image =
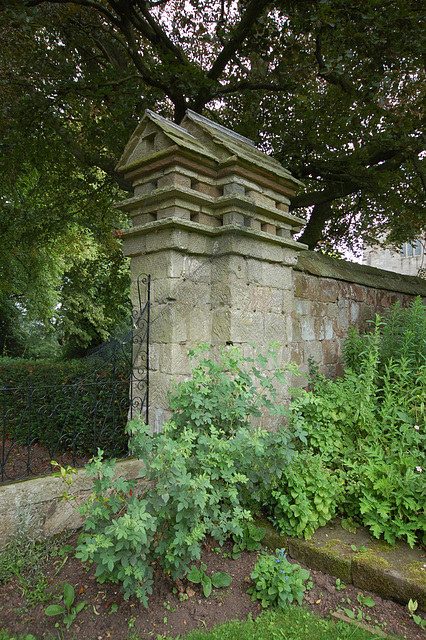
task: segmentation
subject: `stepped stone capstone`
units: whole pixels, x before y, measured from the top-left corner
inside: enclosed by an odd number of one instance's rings
[[[285,241],[284,245],[300,249],[305,248],[291,238],[294,232],[299,232],[305,221],[289,213],[290,200],[301,184],[276,160],[258,149],[252,141],[196,113],[189,110],[179,126],[152,112],[147,110],[126,147],[117,167],[134,186],[134,196],[120,203],[118,207],[129,212],[132,218],[134,228],[170,218],[177,218],[215,228],[233,224],[240,225],[250,230],[267,233]]]

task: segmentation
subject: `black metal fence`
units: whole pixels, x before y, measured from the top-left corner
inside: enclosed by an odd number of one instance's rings
[[[149,387],[149,344],[150,276],[140,276],[137,281],[139,306],[133,310],[131,331],[122,339],[112,341],[90,357],[87,363],[72,375],[57,375],[36,384],[30,375],[24,385],[15,386],[7,379],[0,382],[1,418],[0,483],[8,482],[53,471],[51,461],[55,460],[63,465],[82,466],[101,448],[107,457],[123,458],[128,454],[125,426],[129,419],[140,414],[148,423]]]

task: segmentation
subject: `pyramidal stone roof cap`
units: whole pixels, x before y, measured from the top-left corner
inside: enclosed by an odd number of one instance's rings
[[[211,150],[207,149],[197,138],[184,128],[150,110],[147,109],[143,117],[133,132],[116,167],[117,171],[124,171],[139,163],[145,157],[138,154],[138,147],[141,142],[147,123],[150,121],[157,125],[162,131],[172,142],[179,146],[208,157],[218,163],[220,159],[212,154]]]
[[[303,185],[300,181],[293,177],[290,172],[283,167],[276,159],[257,148],[253,141],[188,109],[181,125],[185,127],[189,127],[191,123],[202,130],[210,138],[214,145],[222,148],[222,153],[216,151],[217,155],[221,155],[222,164],[232,157],[237,158],[250,164],[273,173],[276,175],[291,181],[296,184]],[[193,125],[192,132],[196,135]]]
[[[148,121],[154,122],[168,138],[175,144],[209,158],[219,164],[224,164],[238,159],[244,162],[267,171],[298,184],[303,184],[291,175],[277,160],[257,148],[253,141],[191,110],[187,110],[180,126],[150,110],[146,110],[145,114],[133,133],[117,166],[117,170],[128,170],[150,156],[138,154],[138,148]]]
[[[223,126],[189,109],[185,111],[187,118],[198,123],[206,128],[215,130],[227,138],[232,138],[238,141],[256,148],[254,141],[239,134],[230,129]]]

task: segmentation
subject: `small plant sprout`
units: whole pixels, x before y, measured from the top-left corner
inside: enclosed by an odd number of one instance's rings
[[[346,585],[342,582],[340,578],[337,578],[336,580],[335,587],[337,591],[342,591],[342,590],[346,589]]]
[[[74,589],[71,584],[67,583],[64,585],[62,597],[64,606],[57,604],[48,606],[45,611],[46,616],[55,616],[59,615],[62,616],[62,621],[65,625],[67,630],[68,630],[79,612],[85,608],[87,604],[87,600],[82,601],[74,606],[75,596]],[[59,626],[58,622],[55,626]]]
[[[415,623],[423,629],[426,629],[426,620],[421,618],[420,616],[415,614],[416,611],[418,607],[418,603],[417,600],[414,600],[410,599],[408,605],[409,614]]]
[[[370,608],[374,607],[375,605],[375,601],[369,596],[365,596],[361,593],[358,593],[357,598],[357,600],[361,606],[366,606]]]
[[[263,607],[271,605],[283,606],[295,600],[299,604],[301,604],[306,590],[312,587],[312,582],[309,571],[302,569],[299,565],[290,563],[287,559],[284,549],[277,549],[275,556],[265,552],[261,553],[252,573],[251,577],[254,581],[254,585],[247,590],[253,600],[259,599]]]
[[[357,601],[360,606],[355,609],[353,608],[351,609],[343,607],[343,610],[349,619],[353,620],[357,620],[359,622],[363,620],[371,621],[371,617],[363,612],[362,608],[367,607],[371,608],[375,606],[375,601],[369,596],[365,596],[361,593],[357,593]],[[349,597],[348,600],[348,604],[351,604]]]
[[[52,460],[51,463],[52,467],[58,468],[58,472],[52,475],[55,477],[61,478],[64,484],[69,488],[71,487],[73,480],[73,476],[77,474],[77,470],[74,468],[68,465],[66,467],[62,466],[56,461]],[[66,489],[58,500],[58,502],[65,501],[71,501],[76,499],[75,496],[70,495]]]

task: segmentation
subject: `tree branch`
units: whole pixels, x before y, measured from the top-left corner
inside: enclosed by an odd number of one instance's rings
[[[73,4],[94,9],[102,14],[116,26],[119,26],[119,23],[115,16],[104,6],[106,5],[90,0],[73,0]],[[46,4],[46,0],[30,0],[26,0],[25,6],[30,7],[34,7],[42,4]],[[47,0],[50,4],[69,4],[69,0]]]
[[[356,192],[361,188],[361,187],[358,181],[348,179],[341,182],[340,184],[336,183],[329,187],[321,191],[317,191],[301,194],[293,199],[291,205],[290,210],[293,211],[300,208],[305,208],[330,203],[336,199],[346,197],[346,196]]]
[[[215,95],[223,95],[240,91],[248,90],[252,91],[261,90],[281,92],[285,91],[294,90],[296,86],[296,82],[290,82],[285,85],[281,85],[271,82],[258,82],[242,81],[232,86],[220,87],[215,93]]]
[[[224,46],[206,76],[212,80],[217,80],[232,57],[247,36],[250,30],[267,5],[272,3],[270,0],[250,0],[246,10],[237,26],[235,27],[233,35]]]
[[[340,87],[343,91],[349,95],[353,95],[357,93],[354,86],[344,76],[337,73],[330,68],[327,67],[322,54],[322,32],[320,31],[316,37],[316,46],[314,54],[318,64],[320,77],[329,83]]]
[[[422,185],[425,192],[426,194],[426,176],[421,163],[416,153],[412,153],[411,156],[412,161],[415,169],[420,179]]]
[[[90,167],[95,166],[102,170],[107,175],[112,178],[119,187],[123,190],[132,193],[133,190],[131,184],[125,180],[121,174],[115,171],[115,164],[99,156],[89,152],[78,144],[73,136],[69,133],[67,129],[59,124],[53,123],[53,126],[56,133],[61,139],[66,147],[75,158],[85,165]]]
[[[183,64],[188,65],[189,63],[181,49],[174,44],[169,38],[165,32],[153,18],[149,11],[146,3],[142,0],[137,0],[137,4],[142,14],[152,29],[155,38],[151,39],[152,44],[161,44],[179,60]]]
[[[332,215],[331,202],[321,202],[315,206],[310,219],[305,227],[303,232],[298,241],[308,245],[309,249],[313,249],[323,237],[323,232],[327,221],[331,219]]]

